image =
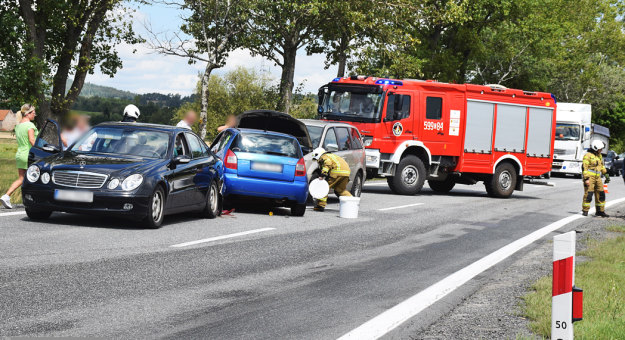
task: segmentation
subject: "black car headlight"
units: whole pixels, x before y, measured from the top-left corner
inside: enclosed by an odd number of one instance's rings
[[[40,168],[36,165],[31,165],[28,169],[27,171],[27,175],[26,176],[29,182],[34,183],[39,179],[40,175]]]
[[[143,180],[143,176],[140,174],[133,174],[135,175],[128,176],[122,183],[121,187],[124,191],[128,191],[133,190],[140,186],[142,184]]]

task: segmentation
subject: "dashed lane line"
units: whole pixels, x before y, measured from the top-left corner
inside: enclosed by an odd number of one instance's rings
[[[176,248],[189,246],[204,243],[216,241],[231,238],[252,234],[267,231],[277,229],[275,228],[264,228],[242,232],[225,235],[204,239],[193,241],[172,245],[169,247],[174,247]]]
[[[393,207],[378,209],[378,211],[382,211],[398,209],[410,207],[422,205],[425,203],[416,203],[414,204],[405,205],[401,206]]]
[[[513,242],[460,270],[411,297],[370,320],[339,338],[339,340],[349,340],[353,339],[364,340],[373,340],[378,339],[427,308],[470,280],[528,245],[571,222],[584,217],[579,213],[550,224],[518,240]],[[621,198],[605,203],[607,207],[623,202],[625,198]],[[594,207],[588,214],[594,213]]]

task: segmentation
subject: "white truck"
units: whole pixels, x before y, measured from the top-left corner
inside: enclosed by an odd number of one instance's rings
[[[581,177],[582,171],[582,160],[590,145],[593,140],[599,140],[605,143],[606,146],[602,152],[605,156],[609,149],[609,129],[599,125],[591,123],[592,112],[590,104],[564,103],[558,103],[556,115],[556,128],[552,168],[551,173],[571,174],[577,177]]]

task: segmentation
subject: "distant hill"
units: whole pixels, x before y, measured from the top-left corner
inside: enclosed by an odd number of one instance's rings
[[[88,97],[92,97],[96,96],[106,98],[134,99],[137,94],[126,91],[120,90],[110,87],[98,85],[86,82],[83,87],[80,96]],[[68,79],[66,88],[69,92],[69,90],[73,81],[74,80]]]

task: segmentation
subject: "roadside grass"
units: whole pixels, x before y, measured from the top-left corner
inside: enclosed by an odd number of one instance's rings
[[[587,249],[578,254],[589,258],[589,261],[577,264],[575,274],[576,286],[584,289],[584,319],[574,324],[575,339],[625,339],[625,277],[625,235],[603,241],[587,240]],[[551,325],[551,304],[552,276],[541,278],[530,287],[532,291],[524,296],[525,305],[523,314],[531,320],[530,329],[541,336],[550,337]],[[625,232],[625,226],[611,226],[606,228],[611,231]]]
[[[15,155],[17,148],[17,143],[15,139],[0,139],[0,196],[4,195],[4,194],[15,180],[16,180],[18,175],[16,166]],[[11,195],[11,202],[14,204],[22,203],[21,193],[21,189],[19,189]]]
[[[606,230],[614,232],[625,232],[625,225],[613,225],[606,227]]]

